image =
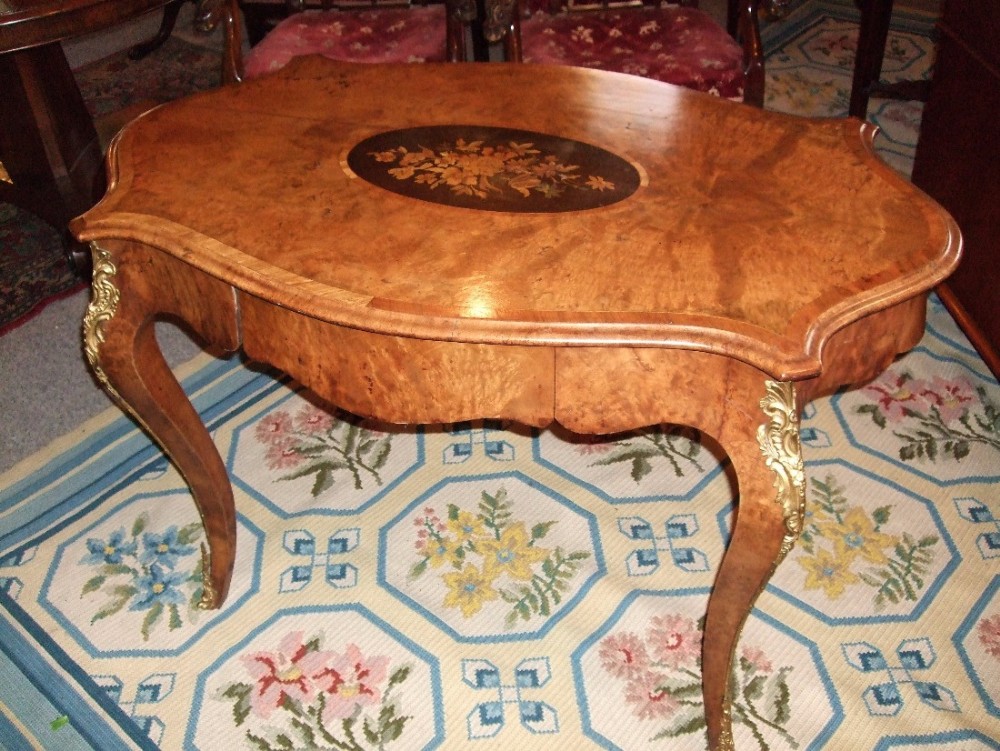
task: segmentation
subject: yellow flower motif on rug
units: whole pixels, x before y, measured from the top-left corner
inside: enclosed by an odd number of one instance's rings
[[[501,600],[511,606],[503,618],[508,630],[517,622],[549,617],[578,574],[581,562],[591,556],[587,550],[565,551],[559,546],[546,547],[541,543],[557,522],[553,520],[530,523],[514,517],[514,508],[503,486],[494,493],[483,491],[475,513],[451,502],[443,519],[431,505],[426,507],[412,520],[417,533],[414,547],[419,559],[410,569],[409,580],[415,580],[436,569],[452,569],[438,575],[446,588],[441,602],[445,609],[458,609],[466,620],[479,615],[487,603]]]
[[[841,597],[849,586],[857,583],[860,579],[851,569],[852,559],[833,555],[829,551],[821,549],[814,556],[801,558],[797,562],[806,570],[806,577],[803,586],[807,589],[823,589],[827,597],[831,599],[837,599]]]
[[[811,502],[796,561],[806,574],[802,586],[807,590],[821,590],[828,600],[840,600],[849,590],[864,585],[875,590],[873,605],[877,611],[901,601],[916,601],[925,588],[928,574],[935,559],[940,540],[936,535],[913,536],[908,530],[893,534],[886,530],[894,507],[888,504],[872,509],[850,501],[845,489],[833,475],[821,479],[813,478]]]
[[[873,564],[884,564],[888,558],[883,550],[892,548],[899,541],[895,537],[878,531],[874,523],[861,507],[853,507],[843,515],[843,519],[821,523],[817,525],[821,535],[831,540],[834,544],[837,557],[845,559],[849,562],[860,557]]]

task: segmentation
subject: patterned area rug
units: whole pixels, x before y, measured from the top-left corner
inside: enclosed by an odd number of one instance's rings
[[[201,526],[183,482],[161,453],[120,413],[112,409],[0,478],[0,748],[72,749],[643,749],[705,749],[699,666],[700,617],[729,531],[733,495],[727,463],[709,441],[682,430],[647,430],[599,441],[487,422],[402,430],[331,413],[287,379],[203,356],[181,370],[185,387],[213,433],[234,480],[239,514],[239,550],[233,589],[221,612],[199,612]],[[939,302],[932,298],[922,343],[870,385],[814,402],[802,421],[809,505],[804,535],[758,603],[740,642],[734,717],[737,749],[1000,750],[1000,387]],[[781,81],[803,80],[801,38],[815,31],[810,6],[769,33],[789,33],[773,76],[773,106],[782,101]],[[820,107],[823,85],[839,92],[844,76],[822,73],[812,92],[787,99]]]
[[[764,30],[766,57],[766,109],[812,117],[842,117],[847,115],[857,38],[858,12],[852,0],[807,0],[796,7],[785,19],[772,23]],[[906,9],[905,3],[896,2],[882,69],[882,81],[920,80],[929,79],[934,56],[934,16]],[[880,156],[903,174],[910,175],[923,106],[920,102],[873,99],[869,103],[868,118],[882,129],[875,145]]]
[[[172,36],[163,47],[141,61],[130,61],[124,51],[75,71],[75,76],[90,110],[100,126],[108,120],[114,120],[114,112],[130,111],[138,115],[144,104],[151,106],[218,85],[220,78],[220,54]],[[32,214],[10,204],[0,203],[0,334],[21,322],[51,299],[80,288],[81,283],[68,268],[59,232]]]
[[[705,748],[699,672],[700,621],[730,525],[732,494],[728,470],[712,445],[683,430],[648,430],[597,441],[485,422],[405,431],[330,413],[290,382],[205,356],[187,367],[185,385],[214,434],[234,479],[239,513],[238,557],[233,588],[221,612],[199,612],[201,526],[180,475],[132,424],[114,409],[0,479],[0,681],[0,747],[71,749],[316,749]],[[1000,388],[940,304],[933,300],[922,344],[870,385],[810,404],[803,421],[809,507],[804,536],[759,601],[740,642],[733,715],[738,749],[999,749],[1000,722]]]

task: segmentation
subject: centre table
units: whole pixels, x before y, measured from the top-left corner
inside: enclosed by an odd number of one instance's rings
[[[715,439],[731,460],[739,489],[733,529],[707,605],[702,664],[709,747],[733,748],[728,677],[743,624],[755,600],[800,533],[805,502],[798,413],[810,399],[874,377],[922,336],[927,294],[959,263],[961,236],[947,213],[873,156],[874,128],[857,120],[811,120],[770,113],[638,77],[566,67],[507,64],[356,65],[307,56],[273,75],[162,106],[126,127],[110,148],[108,195],[71,226],[94,251],[93,298],[84,322],[85,350],[99,380],[162,446],[189,484],[206,531],[203,607],[217,607],[226,596],[234,563],[236,510],[230,479],[213,441],[158,350],[152,323],[163,315],[181,319],[218,351],[236,351],[281,369],[331,403],[358,415],[395,423],[428,424],[496,417],[541,429],[554,423],[581,434],[609,434],[664,423],[688,425]]]

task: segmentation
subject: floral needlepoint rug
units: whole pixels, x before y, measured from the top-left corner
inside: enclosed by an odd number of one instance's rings
[[[175,750],[664,749],[705,750],[700,663],[703,610],[730,531],[735,495],[729,463],[710,438],[671,425],[595,439],[492,422],[398,428],[339,413],[277,374],[202,355],[178,373],[216,441],[233,481],[238,512],[238,552],[232,590],[220,611],[199,611],[203,530],[186,486],[160,451],[119,410],[110,410],[0,477],[0,748],[112,751],[123,749]],[[737,750],[983,751],[1000,749],[1000,386],[934,296],[923,340],[874,381],[807,405],[802,424],[808,503],[803,535],[757,603],[737,649],[732,713]],[[811,115],[844,115],[857,22],[852,1],[811,0],[767,28],[769,107]],[[878,151],[903,173],[909,172],[920,105],[874,101],[869,113],[883,128]],[[931,20],[904,12],[894,14],[893,69],[926,76]]]
[[[729,533],[734,495],[728,463],[708,437],[669,426],[598,438],[485,422],[405,429],[368,422],[330,409],[284,378],[204,356],[187,366],[184,383],[220,447],[236,489],[238,550],[233,588],[220,611],[199,611],[203,531],[186,486],[171,465],[131,422],[114,409],[0,479],[0,747],[71,749],[577,749],[706,748],[700,669],[701,626],[707,597]],[[808,476],[808,508],[804,532],[754,609],[738,646],[732,712],[737,749],[1000,749],[1000,387],[934,297],[923,342],[873,382],[808,405],[801,428]]]

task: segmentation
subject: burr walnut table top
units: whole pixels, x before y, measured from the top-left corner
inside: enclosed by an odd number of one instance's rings
[[[826,338],[852,321],[925,290],[947,275],[958,259],[955,229],[947,215],[872,155],[873,128],[853,120],[807,120],[727,104],[635,77],[600,75],[577,69],[525,66],[350,67],[305,58],[286,73],[155,110],[126,132],[113,149],[114,189],[82,226],[89,238],[121,233],[151,242],[235,286],[320,319],[385,333],[464,341],[587,344],[614,342],[699,349],[744,359],[778,379],[804,379],[821,373]],[[439,197],[466,194],[462,208],[408,197],[357,177],[347,155],[362,140],[390,131],[433,125],[470,125],[470,144],[494,127],[531,131],[462,150],[454,137],[416,139],[408,146],[455,156],[408,178],[397,152],[397,182]],[[580,186],[604,177],[600,163],[569,164],[555,154],[551,171],[573,168],[573,188],[543,177],[536,187],[500,175],[496,147],[536,142],[535,174],[544,176],[550,153],[539,142],[544,134],[591,145],[633,165],[642,183],[628,198],[595,209],[547,211],[548,204],[562,208],[567,194],[610,192]],[[532,211],[488,210],[508,206],[531,201]],[[539,198],[545,188],[561,196]]]
[[[731,459],[740,492],[732,535],[709,599],[701,654],[708,747],[733,749],[728,681],[740,630],[757,596],[800,532],[806,499],[797,410],[812,396],[872,377],[922,336],[926,295],[957,264],[961,242],[950,216],[872,156],[873,128],[856,120],[813,121],[769,113],[636,77],[566,67],[492,64],[352,65],[304,57],[276,74],[155,109],[125,129],[109,151],[111,188],[102,202],[72,225],[94,248],[94,297],[85,320],[85,348],[97,375],[164,447],[189,483],[207,532],[204,606],[216,607],[226,596],[235,556],[235,503],[226,470],[208,433],[160,355],[150,321],[163,314],[181,317],[214,346],[274,364],[341,408],[395,422],[425,423],[496,417],[541,427],[556,421],[577,432],[606,433],[666,422],[689,425],[714,438]]]

